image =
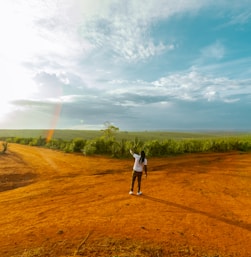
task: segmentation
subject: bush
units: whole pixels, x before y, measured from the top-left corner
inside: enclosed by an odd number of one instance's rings
[[[84,155],[91,155],[95,154],[96,150],[96,142],[94,140],[90,140],[89,142],[88,140],[84,147],[82,151]]]
[[[167,139],[162,141],[158,140],[143,141],[138,139],[137,137],[133,140],[122,139],[121,141],[116,140],[112,133],[106,134],[98,138],[90,140],[86,140],[81,138],[76,138],[70,141],[66,141],[61,139],[52,139],[46,143],[46,139],[41,137],[37,138],[25,138],[13,137],[4,139],[6,142],[10,142],[35,146],[44,146],[51,149],[55,149],[70,153],[77,152],[81,152],[86,155],[100,154],[109,155],[116,157],[129,157],[130,155],[129,151],[130,149],[139,154],[141,150],[145,151],[147,156],[152,157],[158,157],[188,153],[218,152],[237,151],[251,151],[251,138],[249,137],[210,138],[204,139]],[[105,130],[106,132],[110,132],[110,130]]]
[[[46,139],[41,137],[37,138],[35,138],[30,140],[29,143],[29,145],[34,146],[45,146],[46,144]]]
[[[70,145],[70,151],[73,152],[82,152],[82,150],[83,150],[86,143],[86,140],[81,139],[79,138],[75,138],[77,139],[73,139]]]
[[[2,143],[3,149],[1,152],[2,154],[6,152],[8,148],[8,142],[4,142]]]

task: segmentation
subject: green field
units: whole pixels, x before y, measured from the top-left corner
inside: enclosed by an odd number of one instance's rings
[[[183,139],[206,139],[210,138],[239,137],[251,137],[251,132],[246,132],[224,131],[215,131],[193,132],[183,132],[161,131],[125,131],[118,131],[115,136],[117,140],[124,139],[129,140],[133,140],[137,138],[144,141],[149,140],[157,140],[176,139],[174,140]],[[53,139],[71,140],[75,138],[80,138],[88,140],[97,138],[102,136],[103,132],[99,130],[55,130],[53,134]],[[12,130],[0,129],[0,138],[16,137],[23,138],[36,138],[40,137],[45,138],[47,137],[49,130],[26,130],[28,129]]]

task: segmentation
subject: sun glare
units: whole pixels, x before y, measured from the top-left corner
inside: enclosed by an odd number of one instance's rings
[[[0,117],[1,121],[11,110],[18,108],[13,103],[13,101],[20,99],[24,100],[30,97],[36,89],[35,83],[32,78],[32,74],[28,74],[23,64],[30,56],[29,48],[32,34],[31,32],[31,28],[28,23],[28,17],[24,15],[24,9],[20,10],[18,5],[13,5],[8,1],[1,3],[0,18],[1,41],[0,54],[1,85],[0,92],[1,97],[0,104]]]
[[[19,67],[10,63],[1,60],[0,63],[1,77],[1,81],[2,85],[0,91],[1,91],[0,112],[0,118],[2,119],[9,112],[15,108],[13,101],[22,99],[23,100],[30,98],[32,94],[36,92],[36,86],[32,79],[21,66]]]

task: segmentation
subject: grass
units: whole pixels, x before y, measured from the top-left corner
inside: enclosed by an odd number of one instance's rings
[[[61,257],[99,256],[108,257],[165,257],[163,256],[176,257],[178,256],[183,257],[193,257],[197,256],[210,257],[226,257],[230,256],[214,252],[210,253],[205,253],[199,250],[189,246],[174,245],[170,245],[169,250],[164,250],[161,246],[139,242],[133,241],[129,239],[125,239],[117,240],[110,238],[104,238],[97,241],[92,241],[84,246],[78,249],[78,251],[74,253],[69,253],[70,249],[65,250],[61,249]],[[46,249],[42,247],[31,249],[27,249],[22,253],[21,257],[45,257],[54,255],[53,249]]]
[[[120,131],[116,133],[116,139],[120,140],[122,139],[133,140],[137,138],[144,141],[149,140],[154,140],[177,139],[204,139],[208,138],[229,137],[251,137],[251,132],[212,131],[196,132],[186,132],[158,131]],[[88,140],[96,138],[102,136],[103,132],[99,130],[61,130],[59,129],[54,131],[53,138],[56,139],[70,140],[76,138],[80,138]],[[0,129],[0,138],[14,137],[25,138],[40,138],[38,137],[46,138],[50,130],[38,130],[22,129],[14,130],[4,129]]]
[[[165,256],[162,248],[155,245],[151,245],[140,242],[136,242],[129,239],[122,239],[118,240],[111,238],[104,238],[97,241],[92,241],[88,242],[80,249],[78,249],[78,254],[81,256],[95,256],[128,257],[128,256],[133,257],[139,257],[137,256],[146,257],[161,257]]]
[[[102,132],[101,131],[85,130],[55,130],[53,136],[53,138],[57,139],[70,140],[74,138],[79,138],[90,139],[101,136]],[[40,138],[38,137],[46,138],[49,132],[49,130],[41,130],[37,129],[37,130],[24,129],[24,130],[20,129],[16,130],[0,129],[0,138],[14,137],[25,138]]]
[[[27,250],[28,249],[26,249],[21,256],[22,257],[41,257],[46,256],[46,252],[45,252],[44,248],[40,247],[36,248]]]
[[[139,257],[137,256],[144,257],[161,257],[165,256],[162,248],[158,246],[154,245],[150,245],[139,242],[135,242],[128,239],[117,240],[110,238],[104,238],[97,241],[92,241],[86,244],[86,237],[83,242],[82,242],[74,253],[69,254],[70,249],[65,250],[61,249],[60,252],[61,252],[60,256],[68,257],[85,256],[123,257]],[[46,249],[45,247],[36,247],[38,248],[25,249],[20,257],[45,257],[54,255],[53,249]],[[56,252],[60,249],[54,249]],[[17,257],[16,255],[12,257]]]

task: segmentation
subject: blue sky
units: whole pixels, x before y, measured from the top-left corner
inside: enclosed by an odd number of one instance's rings
[[[9,0],[0,2],[0,62],[1,74],[0,129],[103,129],[105,122],[109,122],[123,131],[150,130],[251,130],[251,90],[251,6],[249,0],[236,1],[232,0],[146,0],[67,0]]]

